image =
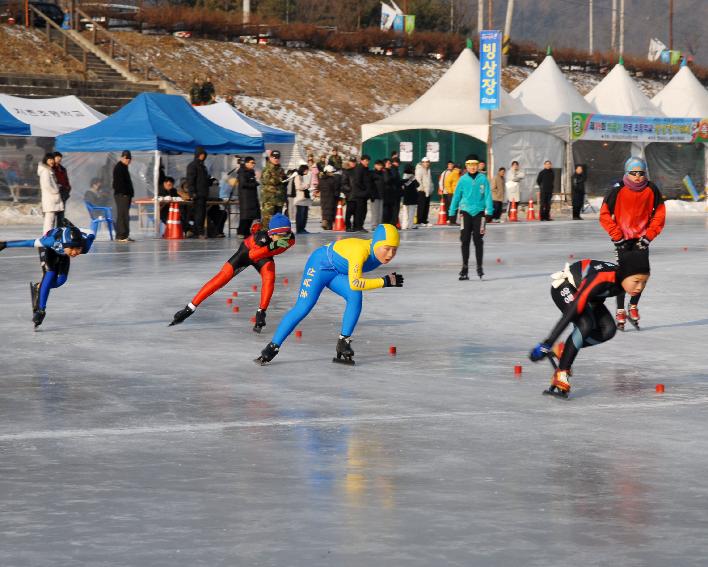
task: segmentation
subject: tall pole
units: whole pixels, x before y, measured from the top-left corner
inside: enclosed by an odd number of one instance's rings
[[[250,21],[250,14],[251,10],[250,5],[250,0],[243,0],[243,23],[247,25]]]
[[[488,0],[488,17],[487,15],[488,28],[486,29],[493,29],[493,0]]]
[[[450,33],[454,33],[454,6],[455,0],[450,0]]]
[[[674,5],[674,1],[670,0],[669,3],[669,50],[673,52],[673,21]]]
[[[478,9],[477,26],[477,30],[478,34],[484,27],[484,19],[483,15],[484,11],[484,7],[483,4],[484,0],[478,0]]]
[[[589,44],[588,51],[589,49],[589,54],[593,55],[593,0],[589,0]]]
[[[619,49],[620,55],[623,55],[624,51],[624,26],[625,4],[625,0],[620,0],[620,14]]]
[[[505,67],[508,63],[508,57],[510,46],[510,37],[514,6],[514,0],[507,0],[507,7],[505,21],[504,31],[502,40],[503,44],[502,49],[502,62]]]
[[[615,52],[617,48],[617,0],[612,0],[611,17],[611,51]]]

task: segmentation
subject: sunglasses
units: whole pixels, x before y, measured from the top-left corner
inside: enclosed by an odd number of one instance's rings
[[[627,173],[629,174],[627,175],[636,176],[641,176],[641,177],[645,176],[645,172],[643,171],[631,171]]]

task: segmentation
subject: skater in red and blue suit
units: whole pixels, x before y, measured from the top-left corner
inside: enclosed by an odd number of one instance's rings
[[[346,304],[342,322],[341,331],[337,344],[337,361],[353,364],[352,358],[354,353],[351,347],[351,339],[362,309],[363,291],[387,287],[403,287],[403,276],[394,272],[382,277],[372,278],[363,278],[363,273],[369,272],[384,264],[388,264],[395,256],[400,243],[397,229],[391,224],[381,224],[376,228],[371,239],[348,238],[333,242],[319,248],[312,253],[305,266],[297,301],[281,321],[272,340],[255,361],[262,365],[271,361],[277,354],[283,343],[296,327],[309,313],[315,305],[325,287],[331,290],[345,300]]]
[[[626,293],[633,297],[641,294],[651,274],[647,250],[629,250],[619,252],[619,264],[605,261],[585,259],[566,266],[564,270],[552,275],[551,297],[563,315],[546,339],[534,347],[528,357],[535,362],[551,354],[552,346],[570,323],[575,326],[566,340],[562,354],[553,375],[550,388],[545,393],[566,397],[571,390],[568,378],[571,374],[571,367],[580,349],[602,343],[612,339],[616,332],[616,326],[612,315],[604,305],[605,299]]]
[[[253,330],[259,334],[266,323],[266,312],[273,294],[275,278],[275,264],[274,257],[290,249],[295,243],[290,221],[285,215],[277,214],[270,219],[268,230],[261,230],[259,225],[254,225],[252,229],[253,233],[244,240],[237,251],[222,267],[219,273],[206,283],[186,306],[175,314],[173,320],[169,326],[180,324],[195,312],[196,308],[207,298],[230,282],[234,277],[251,265],[259,272],[261,279],[261,293],[260,304],[255,317],[256,321]]]
[[[602,226],[611,238],[617,252],[636,248],[648,251],[650,243],[664,230],[666,212],[663,197],[658,187],[647,179],[647,165],[644,159],[637,157],[631,157],[625,162],[623,179],[617,181],[605,198],[601,207],[599,219]],[[624,330],[628,314],[630,323],[639,328],[639,317],[638,304],[641,294],[630,298],[628,313],[625,309],[625,293],[619,293],[617,299],[616,325],[620,330]]]
[[[40,283],[30,282],[33,314],[33,322],[36,328],[41,325],[46,315],[46,308],[50,291],[64,285],[68,279],[71,258],[88,253],[94,241],[97,221],[93,222],[90,230],[82,231],[65,218],[61,227],[51,229],[43,237],[28,240],[0,241],[0,250],[7,248],[38,248],[43,275]]]

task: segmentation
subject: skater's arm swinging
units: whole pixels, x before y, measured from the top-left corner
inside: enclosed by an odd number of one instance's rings
[[[662,201],[657,207],[652,216],[646,231],[645,236],[649,241],[653,241],[662,231],[665,224],[666,210],[664,203]]]
[[[254,263],[266,258],[271,258],[284,252],[293,246],[295,242],[295,238],[291,233],[271,241],[265,245],[253,247],[249,251],[249,259]]]
[[[383,277],[375,278],[366,278],[362,277],[362,269],[363,261],[359,260],[350,260],[349,265],[348,277],[351,290],[361,291],[381,288],[385,286],[385,281]]]

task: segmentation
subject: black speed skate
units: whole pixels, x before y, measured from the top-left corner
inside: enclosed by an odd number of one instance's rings
[[[258,358],[254,359],[254,362],[262,366],[268,363],[278,354],[279,350],[279,346],[271,342],[262,350],[261,354]]]
[[[36,309],[33,314],[33,318],[34,328],[37,329],[42,323],[46,315],[46,311],[41,309]]]
[[[353,361],[354,352],[351,346],[351,337],[340,336],[336,346],[336,357],[332,361],[336,363],[351,365],[355,364],[354,359]]]
[[[477,266],[477,269],[476,267],[477,274],[480,280],[483,279],[484,273],[482,266]]]
[[[627,319],[639,332],[640,328],[639,323],[640,318],[637,306],[633,304],[630,304],[628,312],[628,316]]]
[[[31,294],[32,308],[33,312],[38,310],[39,306],[39,293],[40,283],[30,282],[30,290]]]
[[[188,305],[173,315],[173,321],[167,326],[173,326],[182,323],[195,312]]]
[[[461,270],[459,273],[459,279],[460,281],[464,281],[469,280],[468,271],[468,267],[465,263],[465,265],[463,265]]]
[[[253,331],[260,334],[263,327],[266,326],[266,310],[258,309],[255,316],[255,324],[253,328]]]
[[[548,389],[543,391],[543,394],[561,398],[563,399],[567,399],[570,391],[570,384],[568,380],[570,373],[569,371],[564,371],[557,369],[554,372],[551,383]]]

